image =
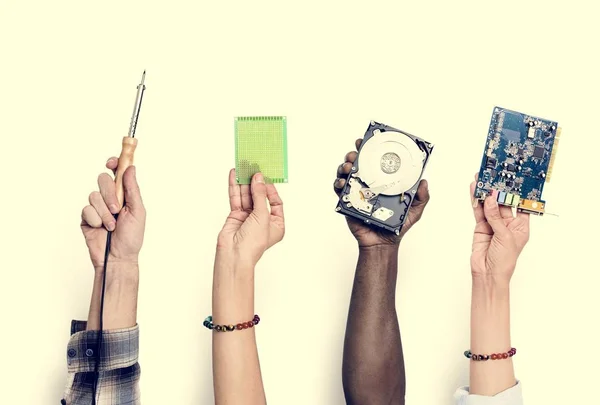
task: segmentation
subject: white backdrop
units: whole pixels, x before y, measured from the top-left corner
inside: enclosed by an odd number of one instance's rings
[[[596,154],[599,149],[598,8],[593,2],[506,1],[502,2],[349,2],[335,1],[273,2],[11,1],[0,1],[0,125],[2,160],[2,231],[0,273],[2,396],[5,403],[52,404],[60,401],[66,377],[66,346],[71,318],[86,319],[93,275],[79,226],[79,215],[108,157],[119,153],[121,137],[126,135],[136,86],[143,69],[148,69],[147,88],[138,128],[137,173],[148,212],[146,239],[142,252],[139,309],[143,404],[209,404],[213,401],[209,333],[201,325],[211,306],[211,278],[216,236],[228,212],[226,174],[234,164],[233,117],[240,115],[287,115],[290,183],[279,187],[285,206],[288,232],[283,242],[267,253],[257,268],[256,309],[263,321],[257,331],[263,376],[270,405],[342,405],[341,352],[357,250],[341,215],[334,213],[336,198],[331,188],[336,168],[373,119],[418,135],[437,145],[426,172],[432,198],[423,218],[402,244],[397,303],[407,368],[407,404],[451,404],[454,389],[468,382],[468,363],[462,354],[469,342],[471,212],[468,187],[479,163],[492,109],[496,105],[559,121],[563,134],[552,180],[545,189],[548,210],[560,215],[532,219],[532,239],[522,256],[512,284],[512,342],[519,350],[514,363],[529,404],[589,403],[596,396],[598,327],[597,203]]]

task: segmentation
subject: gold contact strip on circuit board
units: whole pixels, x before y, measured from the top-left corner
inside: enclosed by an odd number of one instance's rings
[[[561,127],[557,128],[552,152],[545,181],[550,182],[551,177],[554,163],[556,156],[557,151],[558,149],[561,132]]]

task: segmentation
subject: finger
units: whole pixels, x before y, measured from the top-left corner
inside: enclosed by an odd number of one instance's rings
[[[356,150],[359,150],[363,140],[362,138],[358,138],[355,142]]]
[[[94,207],[90,205],[83,208],[81,216],[82,220],[81,225],[86,225],[95,228],[99,228],[103,226],[102,218],[98,214]]]
[[[529,213],[520,211],[517,211],[517,213],[516,217],[523,221],[527,225],[529,225],[531,216]]]
[[[484,222],[486,220],[485,218],[484,209],[482,205],[474,196],[476,185],[476,181],[475,181],[470,184],[470,189],[471,201],[474,215],[476,223]],[[477,180],[477,173],[474,178]]]
[[[495,189],[490,197],[489,195],[485,200],[484,205],[484,213],[486,221],[487,221],[496,235],[500,236],[505,235],[508,231],[505,224],[503,219],[500,213],[499,206],[497,200],[497,195],[498,193]]]
[[[344,179],[337,178],[334,182],[334,191],[339,195],[345,186],[346,180]]]
[[[345,162],[345,163],[339,165],[337,171],[336,176],[339,177],[345,177],[349,174],[351,170],[353,165],[349,162]]]
[[[284,218],[283,203],[282,199],[279,195],[275,185],[271,184],[266,184],[266,193],[271,209],[271,215],[278,216],[276,217]]]
[[[101,223],[110,231],[114,231],[116,222],[115,219],[108,208],[100,192],[95,191],[90,194],[89,199],[90,204],[95,210],[97,214],[101,219]]]
[[[240,186],[241,203],[243,211],[251,212],[253,208],[252,198],[251,191],[251,186],[249,185],[244,184]]]
[[[115,174],[118,166],[118,158],[116,157],[112,157],[108,159],[106,163],[106,167],[109,169]]]
[[[354,163],[358,154],[357,152],[353,151],[349,152],[348,152],[345,157],[345,162],[347,162]]]
[[[504,205],[500,205],[499,208],[501,217],[504,219],[513,218],[513,214],[512,207]]]
[[[98,176],[98,183],[99,189],[105,203],[109,209],[112,214],[118,214],[119,210],[118,200],[116,194],[116,186],[114,181],[108,174],[104,173]]]
[[[137,181],[136,174],[136,166],[131,166],[126,169],[123,175],[123,183],[125,203],[128,208],[133,212],[131,213],[141,212],[144,208],[141,194],[139,186]]]
[[[231,211],[237,211],[242,210],[242,206],[240,186],[237,183],[236,178],[236,174],[235,169],[231,169],[229,173],[229,197],[230,207]]]
[[[413,207],[422,206],[424,207],[429,201],[430,197],[427,180],[422,179],[419,184],[415,197],[413,200],[412,205]]]
[[[267,218],[269,214],[267,203],[267,194],[266,187],[262,173],[256,173],[252,178],[250,187],[253,209],[254,214],[259,218]]]

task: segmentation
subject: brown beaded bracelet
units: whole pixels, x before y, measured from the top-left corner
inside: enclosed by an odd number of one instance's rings
[[[510,358],[516,354],[516,348],[511,348],[508,352],[502,353],[495,353],[490,355],[472,354],[470,350],[464,352],[464,356],[474,361],[479,361],[496,360],[500,360]]]
[[[254,315],[254,317],[251,321],[239,323],[236,325],[214,325],[212,321],[212,316],[209,316],[204,320],[203,325],[207,328],[214,331],[219,332],[228,332],[245,329],[252,328],[260,322],[260,319],[258,315]]]

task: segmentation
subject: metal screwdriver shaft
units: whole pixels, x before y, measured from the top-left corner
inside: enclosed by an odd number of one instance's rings
[[[132,138],[135,136],[135,133],[142,102],[143,94],[146,88],[144,83],[145,83],[146,70],[145,72],[144,70],[140,84],[137,87],[137,91],[135,103],[130,125],[129,132],[128,136]]]
[[[134,154],[137,144],[137,140],[135,137],[135,133],[141,108],[144,91],[146,90],[145,81],[146,71],[144,71],[140,84],[137,87],[137,91],[133,113],[131,119],[128,136],[124,137],[122,141],[122,150],[119,159],[118,166],[115,177],[117,197],[119,202],[119,208],[123,208],[124,202],[123,177],[124,172],[133,164]]]

